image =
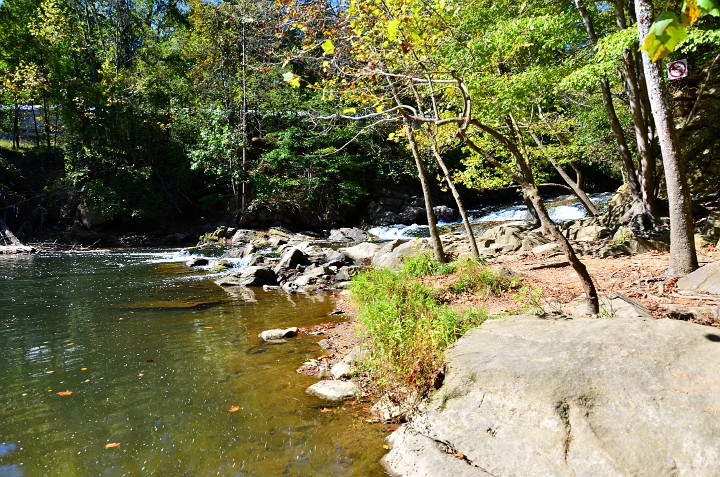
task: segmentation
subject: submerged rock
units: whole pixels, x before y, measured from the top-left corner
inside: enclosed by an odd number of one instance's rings
[[[444,384],[420,409],[419,415],[390,437],[391,451],[382,461],[391,475],[418,476],[552,475],[557,476],[600,475],[628,475],[647,476],[670,475],[716,476],[720,459],[720,415],[720,375],[712,363],[720,362],[720,332],[712,328],[673,320],[607,319],[541,319],[532,315],[491,320],[469,332],[446,352],[447,365]]]
[[[215,283],[223,287],[230,286],[252,286],[275,285],[277,284],[277,277],[274,271],[268,268],[259,266],[250,266],[215,281]]]

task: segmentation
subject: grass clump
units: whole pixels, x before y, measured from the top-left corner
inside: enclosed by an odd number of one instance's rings
[[[469,329],[479,325],[488,318],[484,309],[455,310],[444,298],[448,288],[434,286],[435,281],[427,278],[442,275],[457,275],[458,279],[451,287],[468,291],[481,291],[485,293],[496,293],[511,285],[511,280],[495,274],[476,261],[462,261],[449,264],[441,264],[428,255],[423,254],[409,259],[401,270],[371,269],[355,277],[350,286],[351,296],[359,311],[358,317],[367,334],[370,359],[365,362],[365,370],[379,393],[401,388],[414,390],[421,397],[432,387],[443,362],[443,352]]]

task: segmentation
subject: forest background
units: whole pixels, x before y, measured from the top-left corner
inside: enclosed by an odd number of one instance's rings
[[[386,190],[409,190],[425,177],[426,200],[458,185],[460,196],[519,184],[530,204],[541,183],[560,183],[582,197],[582,186],[624,182],[630,191],[637,216],[651,226],[668,213],[668,183],[683,183],[685,197],[716,193],[720,166],[720,93],[715,72],[720,42],[720,21],[714,0],[678,2],[572,1],[394,0],[304,1],[300,0],[205,2],[198,0],[4,0],[0,5],[0,215],[27,238],[78,231],[83,213],[93,223],[120,230],[174,231],[221,219],[236,223],[264,209],[293,217],[295,227],[318,229],[361,222],[366,204]],[[652,11],[654,45],[650,45],[679,151],[681,174],[663,164],[663,128],[656,125],[647,71],[641,56],[638,29],[645,11]],[[668,83],[666,62],[686,58],[690,76]]]

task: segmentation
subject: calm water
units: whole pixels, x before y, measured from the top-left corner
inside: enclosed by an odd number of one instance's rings
[[[316,343],[322,337],[302,336],[282,345],[264,345],[256,335],[264,329],[287,326],[305,326],[328,321],[334,305],[330,297],[289,298],[276,292],[257,292],[258,303],[233,302],[222,289],[178,263],[157,263],[157,253],[120,253],[0,257],[0,476],[90,475],[249,476],[384,476],[378,461],[384,452],[382,427],[365,424],[361,413],[349,405],[329,406],[303,392],[315,379],[294,372],[306,359],[322,354]],[[119,447],[105,449],[107,443],[120,443]]]

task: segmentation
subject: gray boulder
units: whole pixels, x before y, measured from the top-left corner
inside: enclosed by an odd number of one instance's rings
[[[258,336],[265,341],[275,341],[280,340],[285,338],[289,338],[297,336],[298,332],[298,327],[291,327],[284,329],[276,329],[266,330],[260,333]]]
[[[331,230],[328,240],[332,242],[355,243],[376,239],[376,237],[369,233],[359,228],[354,227],[352,228],[343,228]]]
[[[273,285],[277,284],[277,277],[274,271],[268,268],[259,266],[251,266],[240,270],[222,278],[218,279],[215,283],[223,287],[232,286],[254,286]]]
[[[276,273],[283,269],[294,269],[302,265],[308,265],[311,263],[306,253],[298,248],[294,247],[284,252],[275,268]]]
[[[702,235],[708,242],[712,243],[716,243],[720,238],[720,211],[716,211],[709,214],[702,229]]]
[[[712,364],[720,361],[720,332],[711,328],[674,320],[604,319],[541,319],[530,315],[492,320],[470,331],[446,352],[446,376],[443,386],[422,405],[418,414],[389,439],[392,449],[382,460],[391,475],[410,476],[570,476],[587,475],[618,476],[717,476],[720,462],[720,374]]]
[[[381,246],[375,243],[365,242],[354,246],[341,249],[339,250],[356,262],[367,262],[368,265],[376,253],[380,250]]]
[[[458,217],[459,213],[457,210],[447,206],[442,205],[433,207],[434,212],[437,220],[447,223],[451,223],[455,221]]]
[[[685,276],[678,280],[677,286],[680,291],[707,293],[720,294],[720,261],[716,261],[708,264]]]
[[[358,397],[360,394],[360,389],[357,384],[351,381],[323,380],[308,387],[306,391],[307,393],[329,401],[341,401]]]
[[[367,357],[367,351],[361,345],[356,345],[344,358],[331,367],[331,375],[336,379],[347,378],[354,372],[356,365]]]
[[[208,259],[204,257],[195,257],[186,262],[186,266],[190,267],[194,267],[207,266],[209,263],[209,259]]]
[[[232,236],[231,242],[233,246],[237,246],[238,247],[247,245],[253,241],[255,237],[255,231],[247,229],[237,229]]]

